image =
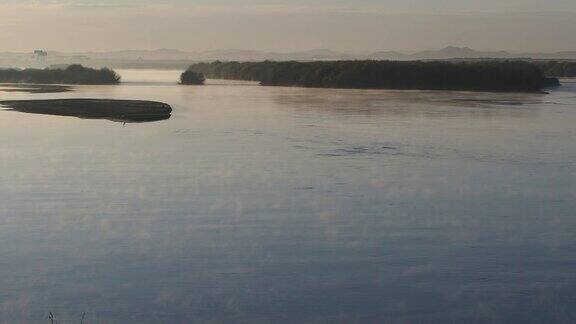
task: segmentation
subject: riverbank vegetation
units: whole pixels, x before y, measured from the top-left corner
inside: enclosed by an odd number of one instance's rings
[[[567,78],[572,77],[576,77],[576,61],[545,61],[541,62],[536,63],[543,71],[547,76],[552,77]]]
[[[207,78],[257,81],[266,86],[293,86],[327,88],[395,89],[446,90],[503,91],[537,92],[548,86],[558,85],[558,80],[546,77],[540,68],[531,63],[519,61],[487,62],[459,62],[391,61],[359,61],[275,62],[271,61],[257,62],[218,62],[191,64],[186,73],[195,72],[204,74]]]
[[[87,85],[110,84],[118,84],[121,77],[112,70],[106,68],[98,69],[87,68],[80,65],[71,65],[64,69],[8,69],[0,70],[0,83],[20,83],[43,84],[83,84]]]
[[[203,73],[197,72],[190,70],[186,70],[185,72],[181,74],[180,79],[180,83],[186,85],[203,85],[205,82],[205,77]]]

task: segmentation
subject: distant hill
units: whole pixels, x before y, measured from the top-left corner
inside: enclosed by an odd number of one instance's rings
[[[306,61],[321,60],[339,60],[362,59],[393,60],[438,59],[479,58],[522,58],[545,59],[576,59],[576,51],[567,51],[551,53],[512,53],[505,51],[480,51],[467,47],[449,46],[438,50],[428,50],[411,53],[404,53],[396,51],[379,51],[371,53],[348,53],[335,51],[327,49],[314,49],[305,51],[287,52],[271,52],[254,50],[228,49],[190,52],[173,49],[143,50],[132,50],[108,52],[92,52],[68,54],[62,53],[53,53],[59,55],[71,55],[101,59],[182,60],[209,61],[213,60],[232,61],[250,61],[273,60],[281,61],[288,60]]]
[[[479,51],[466,47],[459,47],[449,46],[439,50],[432,50],[422,51],[410,54],[403,53],[392,51],[387,51],[377,52],[370,54],[369,58],[383,60],[407,60],[452,59],[480,59],[484,58],[505,59],[519,58],[536,59],[576,59],[576,51],[569,51],[550,53],[512,53],[505,51]]]
[[[567,51],[551,53],[512,53],[505,51],[478,51],[468,47],[461,47],[450,46],[437,50],[428,50],[411,53],[404,53],[396,51],[379,51],[371,53],[349,53],[334,51],[327,49],[314,49],[305,51],[287,52],[271,52],[254,50],[232,49],[213,50],[196,52],[189,52],[173,49],[143,50],[131,50],[108,52],[92,52],[68,54],[51,52],[57,55],[71,55],[101,59],[133,59],[156,60],[221,60],[226,61],[230,60],[247,61],[274,60],[337,60],[360,59],[397,60],[434,59],[479,58],[513,58],[554,59],[576,59],[576,51]]]
[[[129,50],[105,52],[88,52],[76,53],[48,52],[51,57],[82,57],[96,59],[137,60],[246,60],[250,61],[267,60],[316,60],[337,59],[350,58],[355,55],[333,51],[326,49],[317,49],[305,51],[281,53],[279,52],[270,52],[253,50],[231,49],[214,50],[195,52],[190,52],[173,49],[159,49],[155,50]]]
[[[506,58],[511,57],[510,53],[503,51],[488,52],[478,51],[472,49],[468,47],[456,47],[450,46],[437,51],[423,51],[412,55],[413,58],[426,59],[439,59],[462,58]]]
[[[182,68],[194,62],[227,61],[263,61],[267,60],[276,61],[323,61],[346,60],[448,60],[493,59],[576,60],[576,51],[566,51],[550,53],[514,53],[503,51],[480,51],[467,47],[450,46],[437,50],[430,50],[408,53],[393,51],[355,52],[340,52],[327,49],[314,49],[305,51],[287,52],[274,52],[238,49],[227,49],[191,52],[174,49],[140,50],[130,50],[103,52],[87,52],[69,53],[49,51],[47,57],[39,59],[31,53],[0,53],[0,67],[31,67],[40,68],[62,64],[81,64],[85,66],[124,68],[128,67],[139,68]]]

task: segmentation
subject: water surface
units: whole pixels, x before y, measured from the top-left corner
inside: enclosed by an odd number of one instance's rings
[[[127,83],[119,86],[75,86],[72,92],[50,93],[0,92],[0,99],[100,98],[150,100],[168,103],[174,109],[171,120],[127,125],[106,121],[0,111],[0,323],[45,322],[50,311],[63,323],[78,323],[84,311],[87,323],[258,323],[466,323],[571,323],[576,321],[576,199],[576,83],[568,83],[549,94],[524,94],[410,91],[312,89],[264,87],[242,82],[210,81],[207,86],[177,86],[177,72],[120,71]]]

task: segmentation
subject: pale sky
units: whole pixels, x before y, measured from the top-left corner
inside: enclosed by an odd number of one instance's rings
[[[331,0],[281,0],[269,1],[247,0],[116,0],[76,0],[0,0],[0,51],[28,51],[38,48],[63,51],[107,51],[112,50],[172,48],[193,51],[220,49],[249,49],[286,52],[322,48],[344,51],[396,50],[405,51],[436,49],[446,46],[467,46],[480,50],[505,50],[517,52],[576,50],[576,0]]]

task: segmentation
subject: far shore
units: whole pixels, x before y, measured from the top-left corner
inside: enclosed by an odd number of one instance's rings
[[[546,77],[540,68],[532,63],[521,61],[487,62],[438,62],[416,61],[331,61],[299,62],[293,61],[281,62],[266,61],[262,62],[220,62],[192,64],[182,75],[182,80],[191,75],[196,79],[201,78],[256,81],[265,86],[287,86],[317,88],[370,89],[483,91],[492,92],[542,92],[547,88],[560,85],[558,78]]]
[[[97,69],[83,67],[82,65],[71,65],[63,69],[0,69],[0,83],[15,83],[38,84],[64,84],[93,85],[119,84],[121,77],[115,72],[107,68]]]

